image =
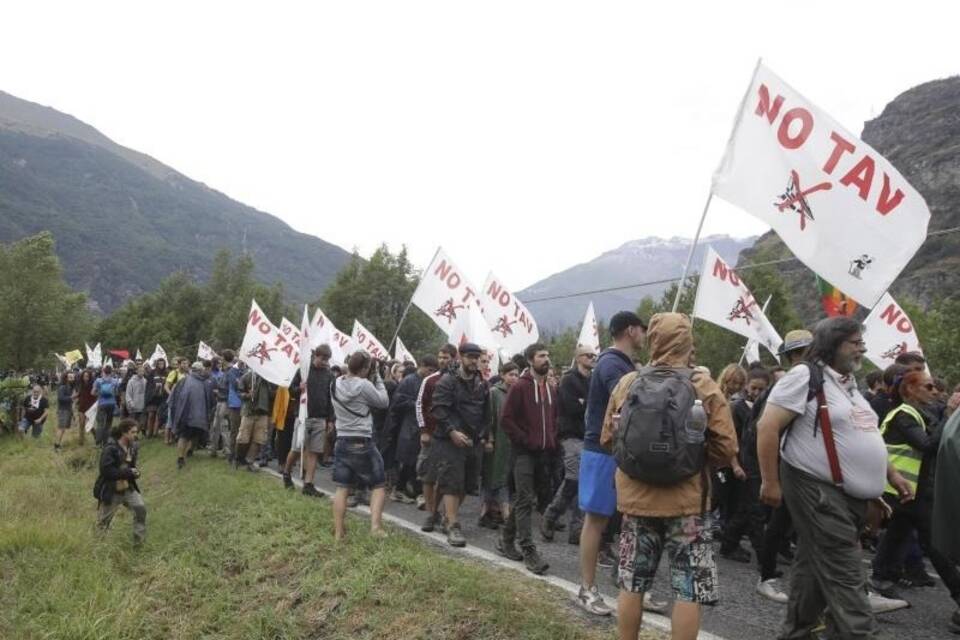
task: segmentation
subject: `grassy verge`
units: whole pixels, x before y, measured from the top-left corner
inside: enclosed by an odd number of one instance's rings
[[[40,441],[1,439],[0,451],[0,637],[24,639],[273,638],[577,638],[613,638],[611,627],[590,627],[563,604],[567,597],[544,585],[507,572],[444,556],[395,530],[383,541],[366,535],[366,521],[351,516],[348,542],[338,545],[332,539],[330,507],[283,490],[258,475],[229,470],[223,461],[194,457],[183,472],[176,472],[173,450],[155,442],[145,443],[141,455],[141,485],[148,510],[148,540],[143,550],[132,550],[130,516],[123,511],[102,541],[94,535],[95,502],[90,493],[96,473],[96,454],[90,445],[79,449],[69,435],[63,454],[52,452],[48,431]]]

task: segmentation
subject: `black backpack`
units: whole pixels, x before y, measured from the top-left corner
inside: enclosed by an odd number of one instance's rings
[[[632,478],[654,485],[667,486],[674,485],[703,471],[706,461],[706,415],[697,416],[694,411],[697,401],[697,394],[691,380],[694,371],[687,369],[645,367],[639,371],[629,390],[627,398],[620,410],[619,428],[614,440],[614,456],[620,470]]]

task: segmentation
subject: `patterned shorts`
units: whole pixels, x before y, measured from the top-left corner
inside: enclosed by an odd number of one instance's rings
[[[702,516],[687,516],[667,518],[641,517],[625,515],[620,540],[619,556],[618,585],[621,589],[634,593],[648,592],[652,586],[662,553],[666,548],[670,561],[671,584],[677,600],[702,604],[715,604],[718,600],[718,574],[712,546],[709,525]]]

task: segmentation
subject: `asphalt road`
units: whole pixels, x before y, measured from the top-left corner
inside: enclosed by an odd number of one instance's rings
[[[718,553],[721,599],[717,606],[704,608],[702,629],[728,640],[758,640],[762,638],[775,638],[785,613],[785,607],[759,596],[755,591],[758,574],[755,564],[744,564],[720,558]],[[880,615],[877,618],[883,638],[930,640],[957,637],[947,631],[946,626],[955,606],[939,579],[935,577],[936,587],[904,590],[904,597],[912,604],[911,608]],[[578,547],[567,543],[566,532],[557,532],[553,543],[543,542],[537,530],[535,536],[542,557],[550,564],[549,573],[575,583],[579,582]],[[461,524],[467,543],[494,553],[498,533],[477,526],[480,502],[477,497],[468,497],[461,509]],[[426,514],[415,507],[387,500],[386,512],[419,526]],[[653,591],[654,599],[670,601],[669,575],[664,558]],[[599,568],[598,580],[602,593],[615,599],[617,591],[613,583],[612,570]],[[326,493],[332,493],[331,468],[318,468],[316,486]],[[786,572],[782,585],[786,588],[790,565],[784,564],[779,567]]]

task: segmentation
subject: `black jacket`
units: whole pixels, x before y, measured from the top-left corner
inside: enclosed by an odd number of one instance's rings
[[[902,411],[895,415],[884,432],[884,441],[889,444],[908,444],[922,454],[922,458],[917,487],[917,499],[926,498],[932,499],[933,493],[935,470],[943,423],[938,421],[931,411],[923,409],[918,409],[926,422],[927,428],[917,422],[915,418]]]
[[[311,365],[308,372],[307,387],[307,418],[325,418],[333,421],[334,415],[331,399],[331,386],[335,378],[333,371],[329,367],[317,368]],[[290,388],[291,397],[299,397],[299,386],[302,379],[298,370],[291,383]]]
[[[558,435],[560,439],[575,438],[582,440],[584,438],[586,402],[589,389],[590,378],[581,374],[576,367],[564,374],[559,384],[558,395],[559,400]]]
[[[489,407],[488,400],[489,391],[486,383],[478,373],[468,380],[461,376],[459,370],[444,373],[437,384],[433,394],[431,412],[437,423],[435,436],[442,439],[449,439],[449,431],[456,430],[463,432],[475,442],[484,436],[487,428]]]
[[[126,454],[123,449],[115,439],[110,438],[100,454],[99,473],[93,489],[93,495],[101,502],[110,502],[115,494],[116,480],[128,480],[130,489],[140,492],[132,469],[137,467],[138,449],[135,443],[131,444],[129,452],[131,460],[129,466],[126,461]]]

